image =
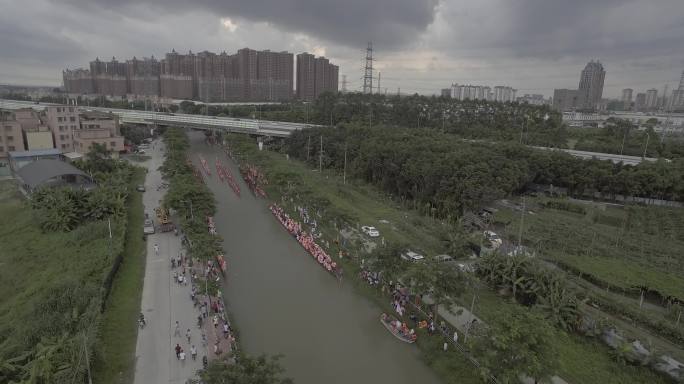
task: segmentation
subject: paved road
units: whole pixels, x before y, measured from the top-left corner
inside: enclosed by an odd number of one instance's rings
[[[170,263],[170,256],[177,256],[181,248],[179,237],[170,232],[150,235],[147,242],[147,257],[141,309],[147,319],[147,326],[139,331],[136,348],[136,357],[135,384],[170,383],[184,383],[201,368],[201,360],[205,353],[201,340],[201,333],[196,324],[197,312],[190,299],[190,285],[181,286],[173,281]],[[163,144],[157,140],[148,153],[152,158],[143,164],[149,169],[145,183],[146,191],[143,197],[145,211],[154,218],[154,208],[158,206],[165,192],[156,190],[161,182],[161,175],[158,169],[163,163]],[[186,352],[187,356],[184,362],[177,361],[174,349],[177,342]],[[191,343],[196,345],[198,352],[197,361],[193,361],[190,356]],[[175,321],[179,321],[181,328],[181,337],[174,336]],[[188,327],[191,331],[191,342],[186,342],[185,333]],[[159,254],[155,254],[154,243],[159,244]]]

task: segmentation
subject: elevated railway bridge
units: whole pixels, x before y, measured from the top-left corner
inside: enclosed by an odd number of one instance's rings
[[[159,126],[185,127],[197,129],[238,133],[269,137],[288,137],[292,132],[312,127],[318,127],[318,125],[251,119],[224,117],[219,117],[185,114],[132,110],[96,107],[78,106],[81,111],[96,111],[115,114],[119,117],[121,122],[126,123]],[[555,149],[543,147],[533,147],[542,150],[556,150],[565,152],[577,157],[588,159],[609,160],[615,163],[621,163],[635,165],[643,161],[655,162],[657,158],[650,158],[566,149]],[[42,111],[46,106],[57,105],[55,104],[8,100],[0,99],[0,109],[13,110],[24,108],[31,108]]]

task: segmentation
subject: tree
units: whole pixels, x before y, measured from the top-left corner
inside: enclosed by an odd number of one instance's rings
[[[576,328],[579,324],[580,319],[577,304],[577,297],[568,287],[566,282],[559,273],[546,272],[544,275],[539,275],[535,278],[539,283],[540,287],[537,295],[538,307],[552,323],[564,330],[568,331]]]
[[[376,247],[371,254],[367,264],[369,269],[383,274],[385,280],[390,281],[394,281],[401,276],[402,271],[404,271],[404,265],[408,263],[400,258],[400,254],[405,248],[403,245],[390,244],[383,247]]]
[[[559,364],[558,354],[553,345],[553,331],[546,321],[537,313],[515,307],[507,307],[500,310],[493,323],[478,328],[478,331],[471,340],[472,352],[481,365],[480,370],[484,377],[494,376],[502,383],[518,383],[521,376],[530,376],[536,381],[547,379],[553,375]]]
[[[279,356],[273,357],[269,357],[265,355],[261,355],[257,357],[251,357],[245,354],[237,354],[235,363],[231,363],[219,360],[212,361],[208,366],[206,370],[200,371],[201,382],[207,384],[290,384],[294,382],[290,379],[281,377],[284,370],[279,363]],[[194,381],[194,383],[200,383],[200,381]]]
[[[85,166],[87,171],[108,173],[113,171],[115,167],[111,158],[111,151],[107,150],[106,145],[98,143],[93,143],[89,151],[86,155]]]
[[[450,308],[454,303],[454,299],[460,296],[463,292],[466,280],[464,274],[453,266],[443,262],[430,261],[413,264],[402,277],[402,280],[410,286],[414,294],[427,294],[433,300],[435,308],[442,304]]]

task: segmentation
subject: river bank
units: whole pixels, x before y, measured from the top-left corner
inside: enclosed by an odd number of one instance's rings
[[[236,327],[240,332],[241,348],[251,354],[283,354],[281,361],[287,375],[299,383],[378,383],[382,382],[403,383],[440,383],[439,379],[421,360],[421,355],[416,349],[397,341],[380,324],[380,311],[372,301],[359,295],[350,284],[340,283],[317,265],[300,245],[272,215],[265,200],[256,198],[250,193],[241,179],[237,180],[244,192],[239,197],[224,183],[214,176],[207,180],[207,186],[215,193],[217,205],[216,224],[219,235],[225,239],[224,248],[228,262],[227,282],[224,286],[225,298]],[[219,148],[206,146],[201,133],[190,133],[192,153],[213,162],[217,156],[225,156]],[[227,163],[233,175],[240,175],[235,164]]]
[[[341,176],[328,172],[318,173],[300,162],[287,159],[284,155],[267,151],[258,151],[255,143],[250,139],[239,136],[230,136],[233,151],[249,158],[249,162],[259,165],[272,183],[268,188],[269,198],[278,201],[283,192],[299,194],[302,198],[321,206],[325,206],[326,214],[344,218],[344,221],[366,225],[375,225],[385,239],[417,247],[431,255],[438,254],[443,246],[435,235],[440,229],[441,223],[421,216],[415,212],[402,209],[389,199],[368,186],[351,182],[344,183]],[[629,382],[666,382],[661,377],[641,368],[619,364],[612,359],[608,349],[596,342],[582,337],[554,330],[561,362],[558,374],[571,383],[594,382],[616,383]],[[460,305],[469,307],[474,293],[478,296],[474,312],[485,321],[495,318],[503,308],[516,305],[485,288],[477,291],[466,289],[466,293],[458,300]],[[454,363],[452,358],[443,358],[438,354],[442,343],[435,343],[430,351],[437,359],[431,364],[447,382],[464,382],[455,376],[464,373],[463,369],[453,367]],[[337,237],[329,235],[337,233],[336,222],[319,220],[319,226],[332,245]],[[373,288],[356,283],[361,291],[381,305],[387,305],[385,299]],[[344,260],[345,276],[353,275],[354,264]],[[362,253],[361,249],[352,252]]]

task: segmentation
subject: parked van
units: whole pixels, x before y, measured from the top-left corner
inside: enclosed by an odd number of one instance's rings
[[[424,256],[410,250],[407,250],[401,254],[401,258],[407,261],[414,262],[419,262],[423,260],[424,260]]]

